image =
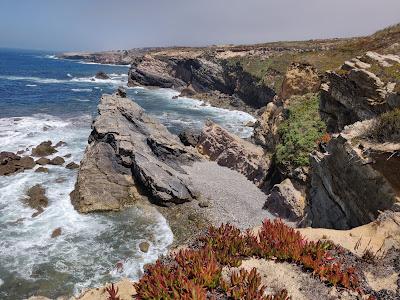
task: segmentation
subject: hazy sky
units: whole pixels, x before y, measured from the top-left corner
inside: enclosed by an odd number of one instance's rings
[[[280,40],[294,40],[316,38],[353,36],[369,34],[388,25],[400,22],[400,0],[192,0],[50,0],[0,0],[0,47],[59,50],[91,50],[122,49],[151,46],[190,45],[202,45],[236,43],[250,43]]]

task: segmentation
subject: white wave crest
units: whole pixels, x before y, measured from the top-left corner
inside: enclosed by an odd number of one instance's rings
[[[72,89],[71,90],[71,91],[76,92],[90,92],[93,90],[89,88],[74,88]]]

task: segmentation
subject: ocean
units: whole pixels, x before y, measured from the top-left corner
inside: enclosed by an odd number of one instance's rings
[[[70,202],[69,194],[73,189],[77,174],[77,170],[69,170],[61,166],[49,166],[49,174],[37,173],[32,170],[10,176],[0,177],[0,299],[21,299],[34,295],[53,297],[76,294],[86,288],[98,286],[126,276],[134,280],[141,276],[144,265],[155,261],[159,255],[166,253],[173,239],[172,233],[165,219],[156,211],[144,211],[135,207],[119,213],[100,213],[84,215],[76,212]],[[83,155],[92,122],[96,115],[99,98],[104,93],[113,93],[117,87],[127,85],[128,66],[103,65],[58,59],[51,52],[5,49],[0,49],[0,151],[26,151],[24,155],[29,155],[32,148],[43,141],[66,142],[54,156],[72,155],[65,162],[79,162]],[[243,112],[227,110],[204,105],[202,101],[186,98],[172,99],[178,92],[166,89],[127,88],[128,95],[150,114],[160,120],[173,134],[187,128],[200,129],[206,120],[210,119],[242,137],[251,136],[252,129],[244,125],[249,121],[254,121],[253,117]],[[44,212],[35,218],[30,217],[34,211],[23,203],[26,190],[38,183],[45,187],[49,203]],[[151,242],[149,252],[143,254],[139,249],[139,244],[143,241]],[[93,79],[97,71],[104,71],[111,77],[107,80]],[[60,226],[63,234],[56,238],[51,238],[52,231]],[[117,270],[117,263],[123,263],[123,271]]]

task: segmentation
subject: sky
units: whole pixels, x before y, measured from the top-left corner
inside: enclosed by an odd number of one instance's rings
[[[73,51],[127,49],[138,47],[165,46],[197,46],[219,44],[245,44],[263,42],[289,40],[305,40],[315,38],[347,37],[371,34],[377,30],[400,21],[400,0],[241,0],[0,0],[0,47],[65,51]]]

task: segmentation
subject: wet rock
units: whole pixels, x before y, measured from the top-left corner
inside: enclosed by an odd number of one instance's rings
[[[56,179],[55,182],[58,183],[63,183],[67,180],[63,177],[60,177]]]
[[[68,158],[72,157],[72,154],[68,154],[64,155],[64,158]]]
[[[35,172],[38,173],[48,173],[49,172],[48,168],[42,167],[40,167],[36,169]]]
[[[244,125],[247,127],[254,127],[255,126],[255,122],[251,121],[249,121]]]
[[[180,141],[186,146],[189,146],[196,147],[197,144],[199,140],[200,133],[192,129],[186,129],[180,133],[179,136]]]
[[[21,155],[21,154],[25,153],[25,150],[20,150],[16,152],[17,155]]]
[[[139,248],[141,252],[147,253],[149,250],[150,244],[147,242],[142,242],[139,244]]]
[[[116,92],[117,96],[121,97],[122,98],[126,98],[127,96],[126,89],[124,87],[120,86],[119,86]]]
[[[48,206],[48,199],[45,194],[45,189],[39,184],[28,189],[27,193],[26,194],[27,198],[25,199],[25,203],[27,203],[31,208],[36,209],[43,208]]]
[[[79,165],[74,162],[70,162],[72,163],[68,163],[66,166],[67,169],[78,169],[79,167]]]
[[[50,159],[43,157],[41,158],[37,160],[36,159],[36,164],[42,165],[46,165],[50,163]]]
[[[193,87],[191,86],[193,85],[189,85],[189,86],[183,89],[182,90],[179,96],[180,97],[192,97],[197,94]]]
[[[308,93],[313,93],[318,91],[321,85],[321,81],[318,74],[316,69],[312,65],[305,63],[292,63],[285,75],[283,81],[280,96],[283,99],[288,99],[294,95],[304,95]]]
[[[39,215],[44,212],[44,209],[42,207],[38,207],[36,212],[33,213],[31,217],[34,218],[38,216]]]
[[[235,170],[244,175],[250,180],[254,182],[257,186],[262,187],[265,181],[270,165],[270,160],[268,156],[266,156],[262,148],[244,140],[230,133],[218,125],[209,121],[205,125],[200,136],[196,149],[202,154],[208,157],[210,160],[215,161],[220,165]]]
[[[51,238],[55,238],[61,235],[62,233],[62,228],[60,227],[55,229],[54,229],[51,235]]]
[[[54,147],[56,148],[64,146],[68,145],[67,144],[67,143],[63,141],[59,141]]]
[[[36,164],[33,158],[27,156],[23,157],[22,157],[10,152],[1,152],[0,155],[0,176],[9,175],[10,175],[17,172],[21,172],[27,169],[32,169]]]
[[[36,147],[32,149],[32,156],[41,157],[48,156],[57,152],[57,151],[53,145],[52,147],[52,142],[50,141],[46,141],[44,142],[43,142]]]
[[[49,164],[54,165],[63,165],[65,162],[64,158],[63,158],[59,156],[56,157],[52,159],[51,159]]]
[[[96,73],[95,78],[98,79],[107,80],[105,79],[110,79],[110,78],[105,72],[101,71],[100,71]]]
[[[274,185],[270,192],[267,198],[264,208],[269,210],[269,211],[278,215],[279,217],[284,218],[290,221],[298,222],[304,217],[306,202],[300,191],[296,190],[292,183],[290,179],[286,179],[279,184]]]
[[[77,210],[84,212],[99,210],[118,210],[133,203],[142,197],[140,190],[144,190],[154,202],[165,205],[190,201],[194,194],[180,164],[190,163],[200,157],[194,150],[187,148],[159,122],[145,114],[143,109],[128,98],[122,98],[115,95],[104,95],[101,99],[99,106],[99,115],[93,124],[93,130],[89,139],[90,144],[87,148],[81,164],[75,189],[71,196],[72,202]]]

